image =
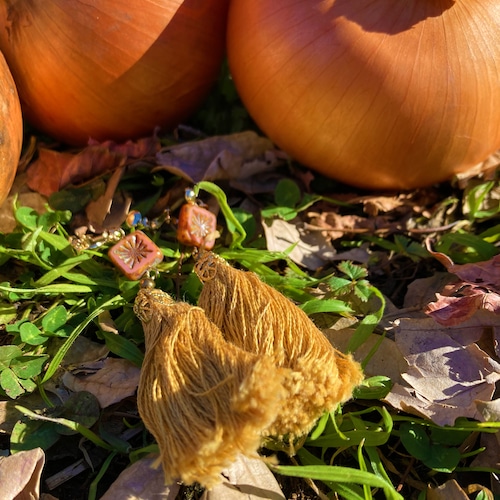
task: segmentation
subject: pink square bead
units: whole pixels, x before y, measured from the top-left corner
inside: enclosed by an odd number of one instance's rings
[[[155,266],[163,260],[163,255],[155,243],[141,231],[135,231],[126,236],[112,247],[110,249],[108,253],[109,257],[116,267],[128,278],[132,280],[138,280],[150,269]]]
[[[180,243],[187,245],[211,250],[214,246],[216,233],[217,221],[215,214],[204,208],[197,205],[188,203],[182,206],[179,215],[178,221],[177,238]]]

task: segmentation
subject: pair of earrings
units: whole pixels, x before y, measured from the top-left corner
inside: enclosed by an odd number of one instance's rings
[[[179,478],[187,484],[194,482],[210,487],[220,481],[220,472],[234,461],[238,454],[255,456],[264,436],[295,438],[307,434],[322,414],[350,398],[354,387],[361,383],[363,376],[360,366],[352,358],[337,351],[302,310],[276,290],[262,282],[254,273],[237,270],[210,250],[215,232],[215,217],[211,218],[203,208],[188,202],[185,219],[179,226],[184,242],[204,248],[198,255],[194,270],[204,285],[197,306],[176,301],[164,292],[155,288],[152,280],[144,278],[133,308],[144,328],[146,351],[138,391],[138,408],[143,421],[159,445],[161,462],[167,481]],[[138,279],[162,259],[161,252],[143,232],[135,231],[113,246],[108,253],[111,259],[130,279]]]

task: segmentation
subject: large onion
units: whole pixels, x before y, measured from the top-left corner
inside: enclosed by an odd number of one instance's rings
[[[500,147],[500,0],[234,0],[231,4],[228,23],[228,54],[230,66],[237,88],[251,115],[272,140],[305,165],[344,182],[366,188],[408,189],[442,181],[480,162]]]
[[[14,181],[22,145],[23,131],[21,108],[15,84],[5,60],[0,52],[0,205],[4,202]]]
[[[0,7],[0,48],[4,53],[16,82],[26,119],[55,138],[74,144],[85,144],[89,138],[123,140],[151,133],[156,125],[171,127],[191,113],[205,96],[217,75],[224,52],[227,0],[2,0]]]

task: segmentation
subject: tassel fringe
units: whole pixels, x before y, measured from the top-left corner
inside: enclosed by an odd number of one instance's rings
[[[179,478],[187,484],[197,482],[209,488],[220,481],[220,472],[234,461],[239,453],[255,458],[264,430],[271,425],[283,400],[282,382],[286,372],[277,368],[272,358],[245,351],[226,341],[215,324],[208,320],[203,310],[174,300],[159,289],[141,289],[135,302],[134,311],[142,322],[145,334],[146,350],[138,391],[138,406],[141,417],[159,445],[161,460],[167,483]]]
[[[221,330],[226,340],[250,353],[271,356],[277,366],[290,369],[283,383],[287,396],[275,420],[267,429],[267,434],[280,437],[288,434],[291,438],[303,435],[310,431],[317,419],[326,411],[333,411],[338,404],[349,399],[355,386],[359,385],[363,378],[362,367],[349,356],[335,349],[324,335],[301,309],[276,290],[262,282],[256,274],[235,269],[218,256],[210,252],[204,252],[200,257],[194,269],[204,286],[199,299],[199,306],[205,310],[206,314]]]

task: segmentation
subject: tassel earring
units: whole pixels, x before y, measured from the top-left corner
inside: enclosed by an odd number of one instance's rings
[[[187,484],[197,482],[209,488],[220,481],[220,472],[231,464],[239,453],[249,456],[256,456],[264,430],[270,426],[283,400],[282,380],[286,370],[278,370],[271,358],[246,352],[225,340],[216,325],[208,320],[203,310],[185,303],[175,301],[166,293],[158,289],[143,287],[135,300],[134,311],[141,321],[144,329],[146,350],[138,391],[138,407],[141,418],[158,443],[163,467],[167,482],[179,478]]]
[[[267,430],[268,434],[280,437],[288,434],[292,438],[303,435],[310,431],[317,419],[326,411],[332,411],[340,403],[349,399],[355,386],[359,385],[363,378],[362,368],[351,357],[336,350],[324,335],[301,309],[276,290],[262,282],[256,274],[235,269],[220,257],[210,252],[203,252],[195,266],[195,272],[204,284],[199,300],[199,306],[205,310],[206,314],[221,330],[226,340],[251,353],[271,356],[277,366],[291,369],[283,382],[287,395],[277,417]]]

